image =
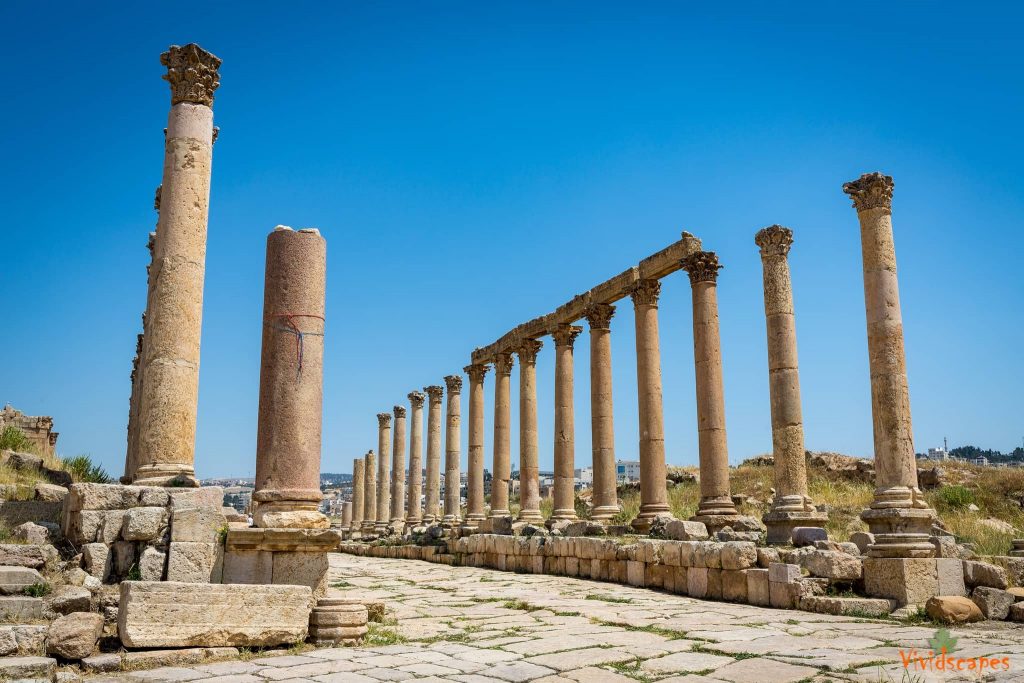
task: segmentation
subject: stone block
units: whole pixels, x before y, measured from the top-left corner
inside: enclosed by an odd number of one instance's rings
[[[704,567],[690,567],[687,571],[687,594],[692,597],[697,598],[705,598],[708,593],[708,569]]]
[[[99,531],[103,524],[105,517],[105,511],[66,511],[61,520],[61,530],[64,537],[72,543],[78,545],[96,542]]]
[[[82,546],[84,568],[90,575],[104,582],[110,574],[112,567],[112,559],[110,548],[102,543],[89,543]]]
[[[828,541],[828,536],[826,530],[820,527],[794,527],[792,531],[792,544],[796,547],[813,546],[815,541],[824,540]]]
[[[626,569],[628,585],[636,587],[644,587],[645,583],[645,563],[640,561],[628,560]]]
[[[938,582],[938,594],[942,596],[966,596],[967,592],[964,579],[963,563],[960,559],[939,557],[936,561]]]
[[[193,583],[220,583],[222,579],[224,547],[216,543],[172,542],[169,546],[167,569],[167,580],[172,582]]]
[[[55,655],[63,659],[78,660],[90,656],[96,648],[97,643],[103,631],[103,618],[100,614],[81,612],[77,612],[60,617],[50,624],[46,635],[45,644],[47,654]]]
[[[672,519],[665,524],[664,533],[666,539],[679,541],[704,540],[709,538],[709,534],[706,525],[701,522]]]
[[[36,680],[51,681],[55,679],[57,663],[55,659],[46,657],[34,656],[24,657],[6,657],[0,660],[0,679],[13,681],[18,680]]]
[[[20,623],[37,620],[43,618],[43,599],[25,596],[1,596],[0,601],[0,621],[11,623]]]
[[[85,658],[81,661],[81,665],[84,671],[88,673],[102,673],[117,672],[121,670],[122,662],[120,654],[112,653],[104,653]]]
[[[936,622],[955,625],[979,621],[985,618],[977,604],[969,598],[958,595],[951,596],[936,596],[929,599],[925,606],[928,616]]]
[[[850,534],[850,541],[856,545],[861,555],[866,554],[869,546],[875,543],[874,534],[867,532],[860,531]]]
[[[1024,602],[1018,602],[1010,606],[1009,619],[1015,622],[1024,622]]]
[[[771,562],[780,562],[780,556],[777,549],[768,547],[757,547],[757,566],[766,570]]]
[[[675,567],[680,566],[680,544],[675,542],[666,542],[662,548],[662,564]]]
[[[278,552],[273,554],[272,583],[276,585],[293,585],[306,586],[310,588],[314,597],[318,599],[325,596],[328,588],[327,579],[329,567],[327,553],[299,552]],[[538,560],[543,561],[543,557],[537,557]]]
[[[16,544],[0,544],[0,566],[18,566],[41,570],[48,567],[53,567],[59,560],[59,554],[53,546],[48,544],[36,544],[32,545]]]
[[[8,527],[12,528],[27,522],[41,523],[42,522],[61,523],[62,519],[63,504],[57,501],[35,500],[0,500],[0,521]]]
[[[221,531],[228,528],[226,518],[219,509],[199,508],[180,508],[173,511],[171,519],[171,542],[189,542],[212,543],[219,542]]]
[[[746,569],[747,591],[747,602],[752,605],[765,606],[770,606],[769,569]]]
[[[273,553],[264,551],[252,550],[227,550],[224,555],[223,584],[273,584]]]
[[[109,545],[117,541],[121,538],[121,533],[127,513],[121,510],[106,511],[103,517],[103,521],[97,533],[97,541],[105,543]]]
[[[42,575],[35,569],[24,567],[18,567],[0,566],[0,594],[9,595],[21,595],[28,586],[44,583]]]
[[[265,647],[298,642],[306,637],[313,599],[311,590],[308,586],[267,585],[190,584],[177,582],[129,582],[121,583],[118,629],[122,644],[131,648],[208,647],[226,646]]]
[[[795,608],[800,588],[798,582],[786,583],[773,581],[769,581],[769,603],[771,607],[785,609],[790,609]]]
[[[747,585],[746,570],[728,570],[722,569],[721,574],[722,596],[724,600],[736,602],[747,602]]]
[[[682,595],[688,595],[688,568],[684,567],[673,567],[672,569],[674,574],[673,581],[673,592]]]
[[[123,577],[127,576],[137,561],[136,547],[135,543],[128,541],[118,541],[113,544],[111,549],[112,553],[113,571],[118,577]]]
[[[894,599],[900,607],[909,604],[923,604],[938,593],[938,584],[937,565],[934,558],[865,558],[863,566],[865,591],[868,596]]]
[[[1006,589],[1009,584],[1006,570],[1002,567],[980,561],[963,560],[962,564],[965,584],[968,589],[980,586],[1002,589]]]
[[[818,595],[803,596],[799,601],[799,606],[802,610],[825,614],[880,617],[888,615],[895,607],[895,601],[879,598],[841,597]]]
[[[723,570],[709,567],[707,577],[708,577],[706,598],[711,599],[721,599],[723,595],[722,576]]]
[[[138,562],[141,579],[143,581],[159,581],[163,579],[165,570],[166,560],[166,554],[151,546],[144,549]]]
[[[986,618],[996,620],[1004,620],[1008,617],[1010,608],[1015,602],[1015,597],[1009,592],[999,589],[982,586],[978,586],[972,590],[971,598]]]
[[[121,535],[124,540],[133,541],[150,541],[161,536],[166,525],[167,510],[162,507],[138,507],[127,511],[124,515]]]
[[[722,570],[741,570],[756,566],[757,562],[757,549],[754,543],[735,541],[722,543],[720,561]]]
[[[205,486],[200,488],[176,489],[168,491],[170,499],[170,506],[173,513],[186,508],[194,508],[218,511],[222,510],[224,497],[222,488],[215,486]]]
[[[15,527],[12,531],[12,536],[19,541],[31,544],[43,544],[48,542],[49,538],[48,529],[33,522],[26,522]]]
[[[860,579],[862,575],[862,566],[860,558],[841,551],[829,550],[816,550],[806,556],[804,565],[812,575],[837,581],[850,582]]]
[[[65,615],[75,612],[90,612],[92,595],[90,591],[82,587],[65,585],[57,588],[46,600],[54,612]]]
[[[768,568],[769,578],[770,582],[785,583],[792,583],[800,579],[802,575],[800,566],[795,564],[775,563],[771,563]]]
[[[678,543],[679,551],[679,566],[688,568],[694,566],[696,550],[699,542],[695,541],[683,541]]]
[[[312,614],[310,623],[315,626],[322,627],[365,626],[368,620],[366,608],[358,605],[353,605],[351,610],[344,611],[340,610],[330,610],[326,611],[319,609],[314,609]]]

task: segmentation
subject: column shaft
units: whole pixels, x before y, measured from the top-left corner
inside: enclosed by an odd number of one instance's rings
[[[349,528],[350,531],[358,531],[363,521],[365,501],[364,496],[365,478],[364,463],[363,459],[358,458],[353,460],[352,497],[352,507],[351,518]]]
[[[575,339],[582,331],[581,327],[566,324],[559,325],[552,335],[555,342],[555,408],[554,431],[554,466],[555,474],[552,519],[573,520],[577,518],[575,510],[575,489],[574,460],[575,447],[574,430],[574,372],[573,347]]]
[[[461,519],[461,483],[460,450],[461,430],[460,432],[461,412],[460,400],[461,396],[462,380],[461,376],[454,375],[445,377],[448,395],[447,408],[445,474],[445,498],[443,524],[458,525]]]
[[[405,457],[406,443],[406,410],[404,406],[394,406],[395,423],[392,456],[390,502],[390,522],[397,532],[401,533],[404,527],[406,499],[405,491],[406,483]]]
[[[343,501],[342,504],[341,526],[343,529],[347,529],[351,526],[352,518],[353,503],[350,501]]]
[[[408,477],[406,513],[406,524],[410,527],[418,526],[422,520],[421,502],[422,496],[423,469],[422,454],[423,418],[423,407],[425,395],[418,392],[410,392],[408,397],[412,406],[411,429],[409,440],[410,447]]]
[[[542,342],[534,339],[525,339],[517,351],[520,362],[520,507],[518,519],[522,521],[535,522],[544,521],[540,509],[539,472],[539,451],[537,427],[536,382],[536,356],[542,346]]]
[[[616,308],[609,304],[593,304],[588,308],[586,315],[590,328],[591,415],[592,427],[592,455],[593,489],[591,517],[595,520],[609,520],[619,513],[614,442],[610,331],[610,322]]]
[[[494,429],[491,498],[491,517],[509,516],[509,488],[511,476],[511,460],[510,456],[511,442],[510,424],[511,420],[510,375],[513,362],[512,353],[500,352],[495,357]]]
[[[375,495],[375,504],[374,515],[375,529],[378,534],[384,533],[389,522],[390,514],[390,475],[391,453],[391,413],[381,413],[377,415],[379,423],[379,433]]]
[[[441,413],[443,390],[441,386],[432,385],[424,388],[428,396],[428,434],[426,480],[425,510],[423,519],[424,523],[433,523],[441,521],[440,498],[441,442]]]
[[[376,492],[377,488],[376,477],[377,472],[375,455],[371,449],[364,457],[364,486],[363,494],[364,498],[363,517],[361,524],[361,529],[364,534],[373,534],[375,530],[375,521],[377,509]]]
[[[489,368],[486,364],[473,364],[463,368],[470,379],[468,463],[466,524],[474,527],[486,518],[484,499],[484,377]]]

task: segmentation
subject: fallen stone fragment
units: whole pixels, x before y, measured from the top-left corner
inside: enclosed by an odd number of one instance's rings
[[[1014,596],[1006,591],[990,587],[978,586],[973,591],[971,597],[982,613],[987,619],[1002,620],[1007,619],[1011,605],[1015,602]]]
[[[75,612],[86,612],[90,611],[90,604],[92,595],[90,591],[83,587],[65,585],[57,588],[48,600],[51,609],[58,614],[66,615]]]
[[[51,623],[47,632],[45,644],[47,653],[58,656],[64,659],[77,660],[87,657],[93,653],[103,628],[103,618],[100,614],[76,612],[59,618]]]
[[[1008,588],[1008,580],[1006,570],[1001,567],[978,561],[964,560],[963,564],[965,585],[969,588],[980,586],[1002,589]]]
[[[0,593],[7,595],[19,595],[24,594],[25,589],[31,585],[44,583],[43,577],[37,570],[24,567],[17,567],[5,566],[0,568]]]
[[[936,596],[928,600],[925,606],[926,611],[930,618],[941,623],[952,624],[964,624],[983,620],[984,616],[977,604],[969,598],[961,596]]]

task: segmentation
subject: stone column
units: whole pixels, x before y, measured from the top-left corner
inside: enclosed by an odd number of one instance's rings
[[[358,531],[362,524],[364,517],[365,497],[364,499],[365,479],[364,461],[360,457],[353,460],[353,476],[352,481],[353,485],[352,496],[352,515],[349,527],[350,531]]]
[[[646,278],[637,282],[631,293],[635,314],[638,390],[640,476],[641,504],[638,516],[633,520],[632,525],[638,532],[646,533],[655,517],[671,514],[667,500],[662,391],[658,322],[658,298],[660,294],[660,281]]]
[[[279,225],[267,238],[267,245],[256,462],[254,525],[265,528],[328,528],[329,522],[319,510],[321,500],[320,479],[326,256],[326,242],[315,229],[294,230]]]
[[[517,351],[520,364],[520,509],[517,520],[535,523],[543,522],[543,518],[540,509],[539,475],[536,390],[536,355],[542,347],[542,342],[535,339],[524,339]]]
[[[596,521],[609,520],[619,513],[614,440],[610,331],[610,322],[616,308],[609,304],[599,303],[590,305],[585,314],[590,327],[590,356],[593,490],[591,518]]]
[[[342,511],[341,528],[347,529],[351,526],[352,520],[353,503],[350,501],[342,501]]]
[[[406,485],[405,456],[406,442],[406,407],[395,405],[394,410],[395,422],[393,447],[392,452],[390,503],[390,522],[399,534],[404,529],[405,518],[404,512],[406,501],[405,491]]]
[[[511,441],[510,422],[511,418],[510,377],[513,361],[512,353],[498,352],[495,358],[495,382],[493,459],[491,496],[491,518],[510,515],[509,504],[509,491],[511,475],[511,462],[510,457]]]
[[[693,316],[693,334],[701,496],[697,511],[693,519],[704,523],[712,533],[740,518],[731,497],[729,472],[717,298],[717,276],[721,267],[715,252],[699,251],[682,260],[683,268],[688,272],[691,285]]]
[[[378,454],[375,497],[376,503],[374,517],[375,529],[378,534],[385,532],[390,516],[390,472],[391,450],[391,413],[379,413],[377,416],[379,425]]]
[[[860,515],[876,538],[868,553],[871,557],[931,557],[935,551],[928,539],[934,515],[919,490],[913,441],[910,406],[891,214],[893,178],[875,172],[843,185],[844,192],[851,196],[860,221],[870,370],[876,477],[873,503]]]
[[[470,379],[469,424],[467,495],[467,512],[465,522],[467,526],[476,527],[486,518],[484,502],[484,378],[490,366],[484,364],[472,364],[463,368]]]
[[[421,503],[423,474],[422,451],[423,419],[423,407],[425,395],[419,392],[412,392],[408,394],[412,409],[408,477],[406,515],[406,526],[411,527],[419,526],[422,520]]]
[[[787,257],[793,241],[792,230],[776,224],[758,231],[754,242],[759,246],[763,268],[763,282],[766,322],[775,483],[775,492],[771,510],[764,515],[763,520],[767,528],[767,542],[789,544],[795,526],[823,526],[828,517],[816,510],[808,494],[792,287]]]
[[[575,509],[574,440],[574,373],[573,348],[575,339],[582,331],[581,327],[562,323],[552,334],[555,344],[555,408],[554,431],[554,467],[555,473],[552,520],[577,520]]]
[[[364,457],[364,481],[363,492],[364,500],[361,530],[364,534],[375,534],[375,521],[377,509],[377,502],[376,498],[377,484],[376,477],[377,471],[375,453],[371,449]]]
[[[448,393],[447,408],[445,474],[445,492],[444,515],[442,522],[447,525],[455,526],[460,523],[461,514],[460,437],[461,408],[460,403],[462,384],[461,376],[453,375],[444,377]]]
[[[441,443],[441,409],[444,387],[433,385],[423,388],[428,397],[428,407],[426,484],[425,507],[423,521],[426,524],[441,522],[440,495]]]
[[[213,140],[213,91],[218,87],[220,59],[193,43],[183,47],[172,46],[161,57],[172,94],[166,137],[160,211],[152,274],[154,285],[148,313],[139,415],[137,466],[132,478],[135,484],[199,486],[194,475],[194,453],[197,407],[203,288]]]

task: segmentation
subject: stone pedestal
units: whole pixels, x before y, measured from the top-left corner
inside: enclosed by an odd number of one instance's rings
[[[759,246],[763,268],[763,283],[766,320],[775,485],[775,493],[771,509],[762,517],[767,529],[767,543],[789,544],[794,527],[823,527],[828,516],[816,510],[808,494],[793,300],[790,273],[787,258],[793,239],[791,230],[777,224],[758,231],[754,242]]]
[[[148,308],[138,415],[137,467],[131,476],[134,483],[145,485],[173,485],[199,486],[194,475],[194,450],[197,408],[203,288],[213,140],[213,92],[219,85],[220,59],[193,43],[183,47],[173,46],[161,56],[161,63],[169,69],[165,77],[171,85],[172,101],[166,136],[160,212],[151,275],[154,282]]]
[[[377,488],[376,479],[376,458],[374,453],[371,449],[363,458],[364,470],[363,500],[364,498],[363,515],[360,528],[363,535],[371,535],[375,533],[375,524],[377,508],[376,493]]]
[[[263,584],[308,586],[312,589],[314,598],[324,598],[328,589],[328,554],[336,549],[341,541],[341,535],[336,529],[230,529],[226,539],[224,557],[223,584]]]
[[[543,343],[534,339],[525,339],[517,351],[520,363],[520,508],[517,520],[535,523],[543,522],[540,506],[536,389],[536,357]]]
[[[259,527],[292,528],[327,528],[330,522],[319,510],[321,501],[320,478],[326,242],[315,229],[296,231],[279,225],[268,237],[267,246],[256,463],[254,524]]]
[[[493,460],[490,517],[504,517],[510,515],[509,506],[509,493],[511,474],[511,462],[510,458],[511,440],[510,424],[511,420],[510,376],[513,363],[512,353],[498,352],[495,358],[495,383]]]
[[[641,503],[639,514],[631,524],[639,533],[646,533],[655,517],[671,514],[667,499],[663,417],[662,388],[658,324],[658,299],[660,292],[660,281],[645,279],[637,282],[631,294],[634,305],[635,316],[638,388],[640,480]]]
[[[358,532],[361,528],[364,517],[365,500],[364,496],[365,478],[364,463],[363,459],[358,458],[353,460],[352,513],[349,529],[352,532]]]
[[[877,558],[900,557],[930,557],[935,553],[929,537],[934,511],[929,508],[918,487],[910,408],[891,216],[893,178],[872,172],[842,187],[852,199],[860,221],[871,385],[876,477],[876,488],[871,506],[860,515],[875,536],[875,541],[868,551],[869,556]]]
[[[392,454],[390,503],[390,523],[400,534],[404,526],[406,498],[405,493],[406,478],[405,463],[406,433],[406,409],[402,406],[394,406],[395,425],[394,430],[394,440]]]
[[[441,444],[441,410],[444,387],[433,385],[423,388],[428,397],[428,425],[427,430],[428,438],[427,453],[425,506],[423,520],[425,524],[441,521],[440,496]]]
[[[938,564],[935,558],[877,558],[869,557],[864,560],[863,574],[865,591],[869,596],[887,598],[895,600],[899,606],[911,604],[924,604],[930,598],[940,594],[939,585]]]
[[[469,527],[478,527],[479,523],[486,519],[484,499],[484,378],[489,368],[484,364],[473,364],[463,368],[470,380],[468,461],[467,494],[467,509],[465,525]]]
[[[610,328],[610,323],[615,311],[614,305],[597,303],[587,308],[586,315],[590,328],[590,351],[593,493],[591,518],[596,521],[609,520],[618,514],[617,481],[614,444]]]
[[[406,514],[406,526],[411,527],[418,526],[422,520],[422,510],[421,506],[423,474],[422,447],[423,425],[423,406],[425,399],[425,394],[418,392],[412,392],[407,395],[412,407],[409,460]]]
[[[698,424],[701,498],[696,515],[691,519],[704,523],[712,533],[736,521],[739,517],[730,493],[728,461],[716,285],[718,271],[721,267],[714,252],[696,252],[682,261],[683,268],[688,272],[692,291],[696,397]]]
[[[320,598],[310,617],[309,637],[317,646],[328,647],[339,645],[354,645],[359,643],[367,632],[368,611],[365,605],[351,603],[348,599]]]
[[[582,331],[581,327],[566,324],[559,326],[552,334],[555,344],[555,409],[554,432],[554,463],[555,475],[552,520],[573,520],[577,518],[575,510],[574,439],[574,376],[573,347],[575,339]]]
[[[379,425],[378,436],[378,455],[377,462],[374,521],[376,534],[384,533],[388,525],[390,516],[390,471],[391,449],[391,413],[379,413],[377,416]]]
[[[452,375],[444,377],[448,394],[447,401],[445,452],[445,495],[443,524],[454,526],[458,525],[461,519],[461,485],[460,452],[461,400],[462,376]]]

